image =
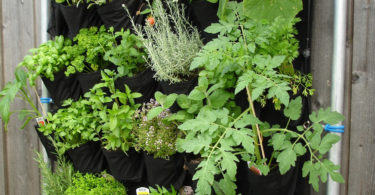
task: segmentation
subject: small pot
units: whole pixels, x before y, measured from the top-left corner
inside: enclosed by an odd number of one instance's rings
[[[77,6],[69,6],[62,4],[58,4],[59,7],[67,25],[68,29],[68,36],[71,40],[72,39],[78,34],[80,29],[85,28],[87,28],[93,26],[99,27],[103,24],[99,16],[96,12],[96,10],[95,6],[90,8],[91,9],[87,9],[87,5],[85,3],[81,3]]]
[[[76,76],[76,74],[71,75],[67,78],[64,73],[65,70],[63,70],[59,72],[54,74],[54,80],[52,81],[45,77],[41,77],[43,82],[45,85],[52,98],[55,105],[59,108],[60,108],[64,100],[71,98],[71,99],[76,100],[75,101],[79,99],[82,93],[80,85],[78,80]]]
[[[186,171],[183,169],[184,165],[184,158],[182,154],[176,154],[170,157],[168,160],[160,158],[155,158],[145,153],[143,155],[145,163],[148,184],[153,187],[156,187],[156,184],[168,188],[173,185],[176,190],[181,188],[186,176]]]
[[[38,130],[39,126],[37,125],[34,126],[34,127],[41,142],[43,146],[46,150],[48,158],[49,158],[54,161],[57,161],[57,153],[55,147],[54,148],[52,141],[48,138],[50,137],[54,138],[53,132],[51,135],[47,135],[47,136],[43,134],[43,133]]]
[[[115,83],[116,88],[123,92],[125,92],[125,83],[130,88],[132,92],[137,92],[142,94],[142,97],[135,99],[136,104],[137,103],[141,103],[148,102],[154,95],[155,91],[156,91],[158,86],[156,81],[153,78],[154,73],[150,70],[148,69],[140,73],[133,77],[121,77],[116,80]]]
[[[78,147],[73,149],[67,150],[67,153],[73,163],[74,168],[78,171],[82,173],[99,173],[105,170],[106,166],[106,161],[102,151],[100,142],[94,142],[90,141]]]
[[[130,149],[127,153],[127,154],[120,150],[112,151],[104,149],[102,149],[103,152],[107,162],[109,170],[113,177],[122,182],[127,183],[132,183],[141,182],[144,171],[144,163],[141,154],[136,152],[134,149]]]

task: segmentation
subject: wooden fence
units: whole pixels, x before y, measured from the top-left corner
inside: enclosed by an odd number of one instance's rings
[[[375,71],[375,0],[348,0],[348,17],[345,100],[346,130],[343,136],[342,165],[342,171],[347,182],[341,185],[341,195],[364,195],[375,194],[375,129],[371,126],[375,124]],[[6,134],[0,126],[0,195],[36,195],[41,194],[40,187],[41,183],[39,169],[33,159],[35,155],[34,151],[40,147],[35,131],[30,124],[24,131],[18,130],[20,125],[14,116]],[[3,87],[6,82],[13,79],[13,73],[16,66],[22,59],[29,49],[38,46],[40,42],[40,0],[0,0],[1,36],[0,41],[1,45],[0,86]],[[317,91],[311,102],[313,110],[330,105],[331,68],[332,60],[333,20],[334,0],[315,0],[311,1],[313,14],[312,27],[311,56],[311,70],[314,76],[314,87]],[[319,193],[311,192],[305,194],[325,194],[325,187],[323,184]],[[19,108],[25,105],[21,101],[17,101],[13,108]]]

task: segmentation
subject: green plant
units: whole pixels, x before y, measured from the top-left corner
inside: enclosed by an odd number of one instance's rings
[[[36,118],[42,116],[34,102],[33,98],[30,92],[28,87],[27,76],[27,72],[20,67],[17,67],[15,71],[15,79],[12,81],[7,83],[4,87],[0,92],[0,112],[1,118],[4,124],[4,128],[6,131],[10,118],[14,113],[18,113],[18,120],[23,121],[22,129],[28,124],[31,119]],[[11,106],[14,101],[17,97],[22,100],[32,108],[26,108],[19,110],[15,110],[11,111]],[[36,92],[35,86],[31,86],[34,90],[35,94]]]
[[[177,195],[178,193],[178,191],[177,193],[173,186],[171,186],[171,191],[170,191],[164,187],[160,187],[159,185],[156,185],[157,189],[155,189],[151,187],[149,188],[150,190],[150,195]]]
[[[133,129],[132,134],[134,137],[134,146],[137,151],[142,150],[154,156],[154,158],[167,158],[172,155],[176,153],[176,141],[179,136],[179,132],[177,128],[177,124],[172,121],[167,121],[164,119],[171,115],[170,111],[167,109],[162,112],[157,116],[150,120],[147,120],[148,111],[160,105],[153,98],[148,103],[144,103],[142,107],[135,112],[134,119],[137,124]]]
[[[255,20],[246,16],[243,12],[243,3],[228,2],[226,6],[226,16],[206,29],[207,32],[219,34],[218,38],[211,41],[202,49],[190,66],[191,70],[200,69],[198,84],[188,96],[173,94],[162,98],[161,107],[153,108],[151,118],[169,107],[176,100],[183,110],[170,117],[170,120],[179,120],[183,123],[178,127],[187,134],[178,140],[177,145],[179,152],[187,152],[201,155],[202,160],[198,167],[193,179],[198,180],[197,189],[197,194],[211,194],[213,188],[216,194],[235,194],[235,177],[237,169],[236,162],[243,160],[258,168],[263,175],[268,175],[269,171],[277,167],[279,172],[283,174],[293,167],[298,157],[308,153],[310,159],[303,164],[303,177],[309,176],[309,181],[317,191],[320,177],[321,181],[326,182],[329,175],[334,181],[344,182],[343,178],[338,171],[339,167],[322,156],[329,151],[333,144],[339,141],[340,137],[333,134],[323,134],[322,124],[335,124],[344,119],[341,114],[325,109],[310,114],[309,119],[312,125],[307,127],[297,126],[295,132],[289,123],[300,118],[302,110],[302,97],[297,94],[298,90],[306,91],[305,95],[312,93],[310,77],[302,79],[303,87],[299,86],[295,89],[297,83],[301,81],[301,74],[287,70],[292,68],[291,63],[298,53],[294,36],[295,31],[293,26],[297,19],[287,21],[280,16],[271,22]],[[268,122],[259,119],[254,106],[255,101],[266,103],[272,103],[276,109],[282,110],[287,120],[285,126],[275,125],[271,126]],[[245,92],[249,107],[242,110],[235,104],[234,98],[241,90]],[[266,154],[264,147],[265,142],[273,149],[271,154]],[[294,97],[290,97],[296,91]]]
[[[95,195],[99,194],[104,195],[127,195],[126,190],[124,186],[119,182],[114,179],[113,177],[108,174],[104,172],[100,175],[97,176],[93,174],[87,174],[83,175],[79,172],[75,174],[73,178],[72,185],[65,191],[65,195]]]
[[[88,9],[93,6],[96,5],[100,6],[107,3],[107,0],[86,0],[86,2],[88,5],[87,9],[88,7]],[[112,0],[108,0],[108,2],[112,2]]]
[[[173,83],[184,81],[194,74],[193,72],[189,71],[189,65],[200,49],[202,45],[197,29],[191,25],[185,17],[184,7],[175,2],[169,1],[163,1],[157,0],[153,2],[153,6],[151,9],[151,14],[155,21],[154,25],[145,25],[144,27],[138,26],[133,23],[134,30],[144,45],[147,50],[149,60],[148,64],[155,72],[155,78],[160,81],[166,81]],[[167,8],[162,7],[164,2]]]
[[[129,29],[125,31],[123,30],[114,33],[114,37],[117,39],[121,38],[121,42],[115,47],[113,47],[105,52],[104,59],[111,62],[117,66],[117,71],[120,76],[134,76],[134,74],[141,72],[144,68],[145,63],[145,59],[147,55],[142,43],[137,36],[131,33]]]
[[[135,98],[141,97],[141,94],[137,93],[132,93],[128,86],[125,84],[125,92],[122,92],[115,88],[114,82],[115,80],[115,74],[113,71],[105,70],[102,73],[102,78],[103,82],[95,85],[91,91],[85,94],[85,96],[91,103],[92,114],[100,121],[98,127],[101,131],[101,140],[107,150],[115,150],[120,149],[126,152],[132,144],[131,143],[130,133],[135,123],[133,120],[133,116],[139,105],[134,102]],[[108,108],[108,103],[113,102],[112,106]],[[107,90],[110,92],[105,92]]]
[[[73,165],[65,160],[63,156],[59,154],[58,157],[56,167],[52,170],[50,166],[44,161],[43,156],[41,153],[37,153],[37,158],[35,159],[38,163],[41,170],[42,180],[43,181],[42,186],[42,191],[44,195],[64,195],[66,190],[72,185],[73,176],[74,174],[74,170]]]
[[[59,4],[65,3],[69,6],[74,6],[72,5],[76,6],[80,6],[78,5],[84,1],[82,0],[55,0],[56,3],[61,3]]]
[[[100,129],[99,127],[100,123],[100,119],[92,112],[91,103],[89,100],[81,98],[80,100],[73,102],[71,99],[64,101],[63,106],[64,108],[59,109],[55,114],[48,113],[47,119],[49,122],[45,125],[39,128],[39,131],[46,135],[50,135],[54,133],[56,141],[57,141],[56,146],[59,153],[64,153],[66,150],[73,149],[89,141],[95,141],[99,140],[98,136]]]
[[[58,72],[71,63],[72,59],[64,48],[72,45],[72,41],[69,39],[62,36],[56,36],[54,40],[50,40],[42,44],[37,48],[30,49],[29,51],[32,55],[26,55],[23,60],[18,66],[22,66],[26,68],[28,72],[27,76],[31,85],[35,85],[35,81],[37,77],[41,75],[53,81],[54,79],[54,73]]]

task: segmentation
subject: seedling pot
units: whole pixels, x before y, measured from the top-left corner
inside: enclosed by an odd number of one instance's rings
[[[125,83],[130,88],[132,92],[137,92],[142,94],[142,97],[135,99],[136,104],[137,103],[143,103],[149,101],[149,99],[153,97],[155,92],[156,91],[158,86],[156,81],[153,78],[154,73],[150,70],[148,69],[133,77],[121,77],[116,80],[115,83],[116,88],[123,92],[125,91]]]
[[[180,189],[185,179],[186,173],[183,167],[184,163],[184,159],[182,154],[176,154],[172,156],[168,160],[160,158],[155,158],[152,156],[145,153],[143,155],[145,163],[148,184],[153,187],[156,187],[156,183],[160,186],[171,187],[169,186],[173,185],[175,189]]]
[[[68,150],[67,153],[73,163],[74,168],[78,171],[82,173],[99,173],[105,170],[106,166],[106,163],[105,158],[101,149],[101,145],[100,142],[92,142],[90,141],[76,148]]]
[[[129,182],[140,182],[142,179],[143,174],[144,170],[144,163],[141,154],[136,152],[134,149],[130,149],[127,153],[125,153],[121,150],[117,150],[113,151],[104,149],[102,149],[107,162],[109,170],[113,177],[122,182],[128,183]]]

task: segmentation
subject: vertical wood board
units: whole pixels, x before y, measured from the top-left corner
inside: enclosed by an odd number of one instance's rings
[[[322,107],[324,108],[330,105],[331,77],[332,51],[333,53],[333,23],[334,19],[333,15],[334,5],[334,1],[320,0],[316,0],[312,2],[313,8],[312,12],[313,17],[312,26],[311,58],[311,72],[313,76],[313,88],[317,90],[312,98],[311,107],[312,105],[312,111],[315,111]],[[321,184],[319,188],[319,192],[315,192],[311,187],[311,195],[326,195],[326,184]]]
[[[348,187],[348,194],[355,194],[360,195],[375,194],[375,155],[374,151],[375,147],[375,129],[374,125],[375,117],[375,111],[374,107],[375,103],[375,87],[374,89],[375,81],[375,1],[371,0],[356,0],[354,4],[353,62],[352,67],[352,95],[351,108],[352,112],[350,142],[350,157]]]
[[[36,195],[40,194],[40,176],[38,167],[34,160],[34,151],[38,149],[38,139],[36,134],[31,125],[27,126],[23,131],[19,130],[21,125],[16,116],[13,116],[10,121],[8,134],[6,134],[7,152],[7,175],[9,194],[12,195],[25,194]],[[2,0],[3,50],[4,81],[9,81],[13,80],[15,67],[23,58],[29,49],[35,47],[35,40],[36,34],[35,28],[34,1],[24,1]],[[27,106],[23,101],[17,100],[11,108],[17,110]]]
[[[6,191],[6,185],[5,164],[6,166],[5,159],[5,147],[4,132],[1,118],[0,121],[0,193],[1,195],[5,195]],[[1,90],[4,86],[3,79],[3,64],[4,66],[2,53],[3,52],[2,43],[2,31],[0,31],[0,76],[0,88]],[[0,19],[1,21],[1,16],[3,12],[2,11],[2,7],[0,3]]]

